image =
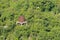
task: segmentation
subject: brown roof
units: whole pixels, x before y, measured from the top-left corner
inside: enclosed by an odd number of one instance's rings
[[[19,22],[24,22],[25,21],[25,17],[24,16],[20,16],[19,18]]]

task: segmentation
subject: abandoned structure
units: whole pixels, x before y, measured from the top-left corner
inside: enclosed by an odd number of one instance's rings
[[[27,22],[24,16],[21,16],[17,19],[19,20],[15,23],[17,24],[24,25],[22,24],[27,24]]]

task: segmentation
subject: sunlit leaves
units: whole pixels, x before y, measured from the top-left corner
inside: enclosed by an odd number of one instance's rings
[[[3,40],[3,38],[7,40],[60,40],[60,33],[59,35],[60,31],[59,32],[60,28],[59,30],[60,27],[60,15],[59,10],[60,12],[59,6],[60,6],[58,1],[56,0],[0,0],[0,40]],[[22,25],[22,26],[18,24],[16,24],[16,20],[17,22],[20,15],[21,16],[22,14],[25,18],[27,22],[27,25]],[[58,2],[58,6],[57,4]]]

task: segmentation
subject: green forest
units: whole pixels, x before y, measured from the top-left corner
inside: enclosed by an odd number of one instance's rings
[[[60,0],[0,0],[0,40],[60,40]],[[27,25],[25,25],[25,24],[21,26],[21,25],[15,23],[18,21],[19,16],[21,16],[22,14],[25,18],[27,22]]]

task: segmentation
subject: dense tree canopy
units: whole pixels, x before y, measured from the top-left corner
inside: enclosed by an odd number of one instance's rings
[[[60,40],[60,0],[0,0],[0,40]],[[28,25],[22,25],[22,26],[18,24],[16,26],[16,22],[18,21],[19,16],[20,16],[23,15],[28,23],[26,24]]]

